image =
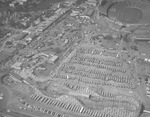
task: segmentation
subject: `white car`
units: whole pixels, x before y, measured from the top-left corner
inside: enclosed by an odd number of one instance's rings
[[[146,87],[146,91],[150,91],[150,87]]]
[[[4,95],[2,94],[0,94],[0,100],[2,100]]]
[[[149,95],[150,97],[150,91],[147,91],[147,95]]]
[[[150,98],[150,95],[148,95],[146,96]]]

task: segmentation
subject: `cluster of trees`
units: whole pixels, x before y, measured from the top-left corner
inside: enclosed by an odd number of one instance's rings
[[[14,9],[19,12],[22,11],[23,12],[24,11],[28,11],[29,8],[37,6],[38,2],[36,2],[40,0],[35,0],[37,1],[33,0],[27,0],[27,1],[22,4],[21,4],[18,2],[17,1],[14,5]]]

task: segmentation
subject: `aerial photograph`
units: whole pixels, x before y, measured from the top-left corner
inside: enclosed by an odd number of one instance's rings
[[[150,0],[0,0],[0,117],[150,117]]]

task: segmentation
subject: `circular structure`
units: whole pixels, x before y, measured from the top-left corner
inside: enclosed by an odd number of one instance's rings
[[[119,2],[111,6],[108,10],[108,16],[110,19],[114,19],[119,21],[123,23],[132,24],[146,24],[150,23],[150,12],[149,14],[150,9],[150,5],[139,1],[135,1],[133,0],[132,2],[129,0],[127,0],[123,2]]]
[[[142,19],[143,15],[143,14],[142,10],[141,10],[137,8],[131,8],[125,7],[127,8],[122,9],[117,16],[117,19],[122,22],[129,23],[130,24],[137,23]]]

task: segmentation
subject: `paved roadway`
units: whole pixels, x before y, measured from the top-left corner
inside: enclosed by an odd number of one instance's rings
[[[4,99],[0,100],[0,111],[2,111],[6,109],[7,107],[7,103],[9,99],[10,95],[10,93],[8,89],[4,86],[1,84],[0,85],[0,94],[3,94],[3,98]]]
[[[144,88],[146,87],[143,86],[139,86],[136,90],[138,94],[139,94],[142,99],[143,101],[144,99],[144,103],[145,109],[146,110],[150,111],[150,101],[149,103],[150,99],[146,96],[146,92]]]

